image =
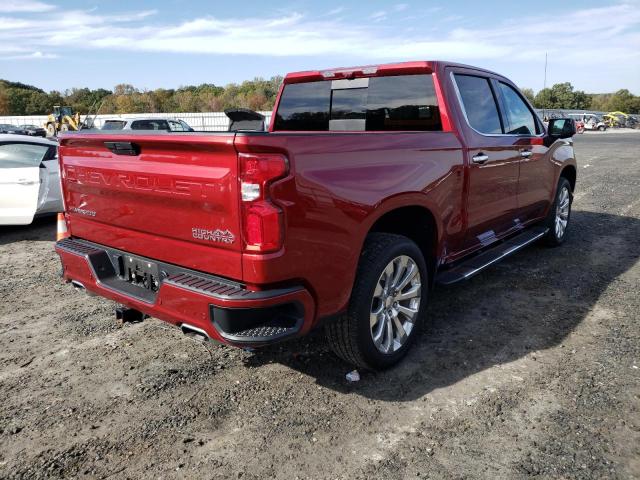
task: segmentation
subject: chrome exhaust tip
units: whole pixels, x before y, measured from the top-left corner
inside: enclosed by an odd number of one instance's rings
[[[206,331],[197,327],[184,323],[180,325],[181,332],[186,336],[198,341],[203,342],[210,340],[210,338]]]
[[[71,284],[74,288],[75,289],[79,291],[83,291],[85,293],[89,296],[96,296],[96,294],[86,289],[86,288],[83,283],[80,282],[76,280],[71,280],[70,282]]]

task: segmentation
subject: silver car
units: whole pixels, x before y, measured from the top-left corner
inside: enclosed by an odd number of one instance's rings
[[[57,153],[58,143],[49,139],[9,134],[0,134],[0,225],[24,225],[32,223],[35,216],[63,211],[63,205],[61,193],[59,167]]]
[[[101,129],[104,130],[154,130],[176,132],[193,132],[194,130],[187,123],[182,120],[174,119],[152,118],[135,118],[133,119],[109,119],[105,120]]]

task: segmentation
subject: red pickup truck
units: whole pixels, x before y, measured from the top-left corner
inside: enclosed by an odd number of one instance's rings
[[[185,333],[238,346],[258,346],[305,334],[318,325],[324,325],[329,342],[340,357],[358,366],[375,370],[399,362],[415,339],[432,285],[462,281],[502,258],[539,239],[558,246],[565,239],[577,174],[572,141],[576,126],[571,119],[554,119],[546,128],[514,84],[496,73],[466,65],[429,61],[292,73],[285,77],[267,131],[194,132],[90,131],[64,135],[59,148],[68,235],[56,244],[67,282],[122,304],[120,315],[126,318],[156,317],[179,326]]]

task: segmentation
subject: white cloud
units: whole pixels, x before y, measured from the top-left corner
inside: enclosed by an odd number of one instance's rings
[[[36,51],[28,53],[22,53],[4,56],[0,55],[0,60],[30,60],[53,59],[58,58],[58,55],[49,53],[45,53],[40,51]],[[5,53],[11,53],[9,52],[2,52]]]
[[[155,10],[106,15],[91,11],[57,9],[43,17],[28,14],[0,16],[0,45],[20,45],[27,51],[8,54],[32,58],[47,58],[70,49],[107,50],[233,55],[288,56],[324,56],[330,58],[351,58],[358,62],[377,62],[436,58],[483,63],[508,59],[517,62],[531,62],[532,58],[543,58],[546,51],[553,60],[569,67],[593,64],[594,69],[604,70],[612,66],[638,71],[640,63],[640,10],[635,2],[615,4],[611,6],[569,11],[562,15],[533,15],[507,19],[490,27],[462,28],[463,23],[445,11],[430,10],[431,29],[418,28],[413,30],[395,28],[391,22],[376,23],[388,17],[388,11],[373,12],[369,18],[347,20],[333,16],[344,10],[336,9],[321,17],[312,17],[294,12],[268,18],[245,16],[236,18],[204,17],[176,23],[156,21],[153,17]],[[0,10],[6,12],[7,0],[0,0],[4,2]],[[22,1],[21,5],[32,5],[36,2]],[[405,10],[397,4],[393,11]],[[448,17],[449,23],[441,21]]]
[[[393,6],[394,10],[399,12],[402,11],[406,10],[409,6],[408,4],[404,3],[400,3]]]
[[[326,13],[326,16],[330,16],[337,15],[344,12],[346,8],[342,7],[338,7],[331,10]]]
[[[55,9],[55,6],[38,1],[26,0],[3,0],[0,4],[0,12],[7,13],[15,13],[19,12],[34,13],[47,12]]]

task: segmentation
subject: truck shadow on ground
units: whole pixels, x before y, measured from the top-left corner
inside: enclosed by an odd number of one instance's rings
[[[260,350],[245,360],[248,367],[257,367],[269,363],[277,362],[315,378],[318,384],[345,393],[351,392],[370,398],[392,401],[411,401],[439,388],[450,386],[463,379],[496,365],[506,364],[536,351],[541,351],[561,344],[591,310],[607,287],[637,262],[640,257],[640,220],[611,214],[576,211],[572,215],[572,225],[565,246],[553,249],[537,245],[528,248],[466,282],[453,287],[437,289],[431,293],[428,310],[429,321],[406,358],[399,366],[381,373],[364,373],[360,382],[352,384],[346,382],[344,374],[353,368],[339,360],[328,350],[322,331],[318,331],[302,339]]]
[[[33,219],[35,220],[29,225],[13,226],[0,226],[0,245],[5,245],[21,241],[55,241],[56,235],[56,222],[57,218],[54,214]]]

